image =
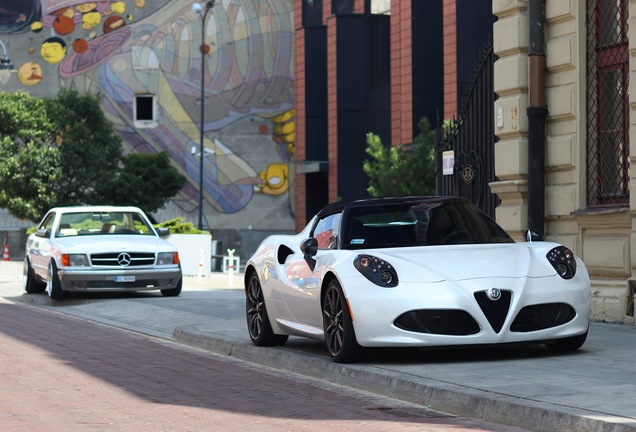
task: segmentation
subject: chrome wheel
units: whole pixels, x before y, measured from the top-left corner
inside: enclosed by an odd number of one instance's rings
[[[52,260],[49,264],[47,278],[46,287],[46,291],[51,299],[56,300],[63,300],[69,297],[70,293],[67,291],[62,290],[57,268],[54,262]]]

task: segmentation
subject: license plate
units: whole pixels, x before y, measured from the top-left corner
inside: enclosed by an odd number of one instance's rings
[[[115,276],[114,279],[115,282],[134,282],[135,280],[135,276],[131,276],[127,275],[128,276]]]

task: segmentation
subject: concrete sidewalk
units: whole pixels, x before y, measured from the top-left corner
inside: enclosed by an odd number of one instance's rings
[[[20,287],[22,263],[2,262],[0,266],[0,296],[69,314],[165,338],[171,328],[173,339],[181,343],[256,363],[361,389],[413,402],[452,414],[512,425],[536,432],[588,431],[601,432],[636,431],[636,327],[593,322],[587,343],[576,353],[555,354],[540,346],[423,351],[403,350],[373,350],[362,363],[349,365],[333,364],[321,342],[291,337],[285,347],[267,348],[256,347],[249,340],[245,323],[241,273],[230,280],[227,274],[215,273],[202,279],[186,278],[183,302],[187,300],[190,291],[205,290],[205,299],[192,299],[202,303],[201,312],[161,311],[165,315],[150,319],[126,322],[119,302],[72,302],[68,306],[52,305],[45,295],[23,295]],[[148,316],[161,306],[149,299],[136,299],[135,307],[156,308]],[[117,303],[109,313],[107,303]]]

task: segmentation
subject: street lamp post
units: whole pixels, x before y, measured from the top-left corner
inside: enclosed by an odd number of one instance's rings
[[[7,54],[6,48],[4,44],[0,40],[0,46],[2,47],[3,53],[2,57],[0,59],[0,84],[6,84],[10,77],[13,67]]]
[[[208,13],[214,5],[214,0],[210,0],[205,2],[203,6],[199,3],[193,3],[192,7],[193,11],[199,15],[202,21],[201,26],[201,44],[200,48],[201,56],[201,80],[200,87],[201,91],[200,98],[200,167],[199,190],[199,204],[198,229],[202,230],[203,228],[202,220],[203,216],[203,199],[204,177],[204,98],[205,88],[204,84],[205,72],[205,56],[206,52],[205,47],[205,24]]]

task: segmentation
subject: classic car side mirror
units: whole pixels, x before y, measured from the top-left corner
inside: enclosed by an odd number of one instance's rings
[[[544,237],[542,233],[536,230],[532,229],[527,229],[525,232],[525,238],[527,242],[539,241],[543,241]]]
[[[169,235],[169,228],[167,227],[158,227],[160,228],[156,228],[157,234],[161,237],[163,237]]]
[[[315,269],[316,261],[313,257],[316,255],[318,248],[318,243],[317,239],[312,237],[305,240],[301,243],[300,248],[305,260],[309,266],[312,271]]]
[[[42,228],[43,229],[38,229],[35,231],[35,235],[38,237],[49,238],[51,237],[51,230]]]

